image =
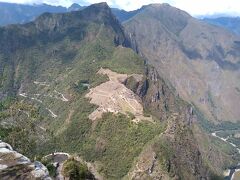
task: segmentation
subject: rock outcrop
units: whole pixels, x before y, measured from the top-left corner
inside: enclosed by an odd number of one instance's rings
[[[4,142],[0,141],[0,176],[2,180],[15,179],[29,179],[33,180],[34,179],[51,180],[50,176],[49,178],[49,173],[46,167],[41,163],[37,161],[33,162],[28,158],[21,154],[13,150],[11,146],[8,144]]]
[[[148,67],[146,70],[146,75],[144,80],[140,82],[129,79],[126,82],[126,86],[130,88],[141,97],[144,104],[144,107],[147,112],[155,116],[167,126],[165,132],[155,139],[142,153],[139,157],[137,163],[133,169],[128,175],[133,179],[150,178],[148,177],[168,179],[166,178],[194,179],[209,178],[212,174],[204,164],[203,157],[199,150],[199,148],[195,141],[194,135],[191,129],[193,123],[197,121],[196,115],[194,115],[192,107],[179,98],[172,87],[167,85],[167,83],[161,78],[156,70],[152,67]],[[146,159],[149,155],[150,157]]]

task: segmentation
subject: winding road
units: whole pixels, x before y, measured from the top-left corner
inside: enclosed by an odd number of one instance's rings
[[[54,90],[54,94],[55,92],[57,95],[58,96],[50,95],[44,95],[42,96],[54,98],[60,100],[64,102],[68,102],[70,100],[68,99],[64,96],[65,95],[61,93],[56,90]],[[20,96],[26,98],[31,98],[29,99],[34,100],[38,102],[39,103],[43,104],[43,101],[34,97],[30,97],[27,93],[20,92],[19,95]],[[44,86],[51,86],[46,82],[42,82],[35,81],[33,82],[35,85]],[[56,114],[50,109],[46,107],[45,109],[50,113],[51,117],[56,118],[59,116]],[[40,94],[34,94],[34,96],[40,96]],[[61,97],[58,97],[59,96]]]

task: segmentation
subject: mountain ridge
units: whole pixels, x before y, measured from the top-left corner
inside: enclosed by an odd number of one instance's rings
[[[216,175],[220,176],[224,167],[235,163],[236,151],[233,147],[227,148],[214,140],[199,124],[201,119],[193,105],[182,100],[172,86],[168,85],[166,77],[154,66],[147,62],[146,55],[139,45],[138,39],[134,39],[134,33],[129,35],[139,53],[143,55],[144,59],[139,56],[131,49],[132,45],[120,22],[113,15],[110,8],[104,3],[92,5],[84,10],[61,14],[44,14],[35,21],[27,24],[8,26],[0,28],[2,46],[0,46],[0,92],[10,92],[14,90],[10,96],[2,98],[0,106],[0,120],[1,136],[18,150],[32,158],[36,156],[42,161],[43,157],[56,151],[77,155],[93,165],[105,179],[129,178],[133,177],[147,179],[153,176],[157,178],[165,177],[170,178],[194,179],[209,178]],[[158,14],[161,20],[167,20],[156,30],[167,35],[167,39],[177,48],[178,38],[186,27],[186,20],[181,21],[175,20],[176,27],[171,27],[168,19],[163,18],[162,14]],[[111,82],[111,77],[98,73],[100,69],[110,69],[113,73],[125,75],[124,81],[117,79],[123,89],[124,94],[105,93],[113,89],[101,85]],[[142,115],[153,121],[142,120],[136,122],[132,106],[133,96],[138,96],[137,100],[143,107]],[[106,97],[113,102],[122,107],[124,113],[119,112],[115,114],[110,107],[100,103],[102,99],[105,103]],[[92,113],[98,112],[98,108],[102,110],[101,119],[89,118]],[[179,20],[189,16],[174,9],[169,14],[179,14]],[[92,91],[95,93],[94,101],[101,100],[96,103],[91,103],[91,99],[85,97]],[[148,163],[141,163],[143,158],[151,156]],[[148,45],[156,50],[158,46],[152,45],[150,41]],[[202,136],[210,140],[202,142]],[[148,32],[154,32],[150,27],[147,27]],[[144,40],[147,35],[138,37]],[[131,74],[139,74],[137,78]],[[170,47],[169,52],[174,52]],[[207,157],[212,157],[209,162]],[[9,44],[3,44],[5,40]],[[103,86],[105,91],[100,90]],[[218,159],[214,157],[222,157]]]
[[[0,2],[0,13],[1,17],[2,17],[0,21],[0,25],[14,24],[17,23],[25,23],[33,20],[39,15],[45,12],[50,12],[54,13],[61,12],[67,12],[68,10],[69,9],[59,6],[53,6],[45,4],[39,5],[26,5],[10,3]]]
[[[240,35],[240,31],[239,27],[240,23],[240,17],[227,17],[221,16],[223,17],[211,18],[203,18],[203,21],[207,22],[214,25],[225,28],[230,31],[238,35]]]
[[[229,71],[236,75],[235,78],[236,85],[232,84],[232,92],[235,98],[239,98],[238,93],[234,90],[237,85],[237,75],[239,72],[239,58],[237,41],[238,42],[240,38],[223,29],[209,25],[191,17],[184,12],[173,8],[169,11],[168,8],[163,8],[160,6],[152,10],[152,6],[146,9],[130,20],[123,24],[129,34],[136,49],[155,66],[159,66],[159,71],[161,75],[169,80],[175,78],[175,83],[173,83],[175,87],[182,86],[177,92],[185,91],[183,96],[187,95],[194,104],[199,103],[202,107],[207,100],[202,104],[199,99],[210,99],[211,98],[201,97],[193,101],[192,97],[196,94],[201,93],[195,88],[200,86],[200,84],[208,84],[210,93],[217,93],[216,85],[214,81],[210,82],[210,78],[219,78]],[[200,65],[202,63],[204,67],[207,63],[215,65],[221,69],[214,71],[218,71],[219,76],[214,75],[212,70],[209,71],[209,80],[207,76],[205,83],[200,75],[198,84],[196,83],[197,79],[189,81],[189,84],[181,85],[179,78],[174,75],[174,73],[185,74],[181,69],[174,67],[174,64],[180,64],[189,71],[187,72],[192,74],[189,78],[185,77],[186,81],[191,77],[195,78],[204,71],[207,71],[207,68],[193,70],[194,66]],[[235,117],[225,117],[220,119],[227,121],[229,119],[236,121],[239,116],[235,105],[232,104],[228,110],[231,111],[234,109]],[[151,35],[147,33],[146,26],[151,27]],[[176,16],[179,18],[176,22],[174,13],[180,13]],[[186,91],[182,89],[188,87],[190,88]],[[143,18],[147,22],[143,24]],[[219,91],[225,87],[219,87]],[[139,39],[139,37],[144,37],[144,39]],[[169,72],[175,72],[170,75]],[[175,54],[169,53],[171,52],[175,52]],[[167,67],[167,63],[171,68]],[[230,112],[230,116],[234,112]],[[226,109],[227,107],[222,108],[220,109]],[[169,69],[167,73],[165,70]],[[224,100],[231,103],[226,99]],[[238,103],[233,100],[232,102]]]

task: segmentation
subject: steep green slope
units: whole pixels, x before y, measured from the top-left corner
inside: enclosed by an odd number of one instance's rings
[[[239,115],[238,105],[240,96],[237,90],[239,85],[238,76],[239,78],[239,57],[238,44],[239,38],[224,30],[204,23],[193,18],[185,12],[165,4],[153,4],[146,7],[131,19],[124,23],[125,30],[129,35],[131,39],[133,49],[146,59],[149,64],[155,67],[157,71],[167,84],[173,85],[175,89],[176,95],[191,103],[193,114],[197,116],[195,120],[194,126],[190,126],[193,137],[198,144],[198,148],[204,158],[204,163],[209,165],[216,173],[221,174],[222,169],[231,164],[232,157],[239,159],[238,149],[218,138],[214,138],[205,134],[214,132],[218,130],[231,131],[234,126],[239,133],[238,123]],[[184,139],[189,137],[189,132],[180,142],[184,144]],[[234,136],[236,142],[237,132]],[[181,161],[179,158],[178,162],[180,166]],[[157,93],[155,97],[160,97]],[[175,146],[173,149],[180,148]],[[185,142],[191,142],[191,139]]]
[[[1,95],[0,116],[1,138],[12,145],[18,150],[32,158],[40,158],[55,151],[74,154],[93,164],[105,179],[114,179],[127,178],[131,179],[130,174],[136,168],[138,160],[142,158],[142,154],[152,148],[155,155],[152,170],[142,171],[143,176],[151,177],[153,171],[158,179],[164,174],[169,177],[174,177],[182,179],[199,179],[203,177],[209,178],[212,173],[221,174],[213,168],[209,169],[209,164],[205,163],[204,157],[201,153],[193,135],[192,127],[196,123],[197,119],[191,107],[177,96],[175,91],[160,77],[155,69],[145,64],[143,59],[128,48],[130,44],[120,24],[112,14],[110,9],[104,2],[87,7],[83,10],[64,14],[44,14],[35,21],[24,25],[14,25],[0,29],[0,73],[1,85],[0,89]],[[123,83],[127,88],[140,97],[146,117],[151,118],[151,121],[134,122],[132,113],[127,114],[115,113],[108,109],[99,120],[93,121],[89,119],[89,115],[98,108],[85,96],[93,88],[109,80],[107,76],[96,73],[102,68],[109,69],[117,73],[130,75],[137,74],[144,76],[141,80],[137,80],[133,76],[129,76]],[[229,164],[234,161],[230,157]],[[154,163],[159,164],[155,168]]]
[[[32,23],[24,25],[15,25],[1,29],[1,54],[2,82],[1,93],[7,96],[17,96],[8,104],[6,97],[2,96],[1,125],[3,136],[0,137],[10,143],[21,152],[31,157],[45,155],[56,150],[79,154],[89,161],[101,161],[103,172],[107,176],[120,177],[125,175],[130,167],[133,160],[141,151],[143,145],[163,130],[150,123],[135,125],[128,117],[121,115],[106,114],[95,128],[88,116],[96,107],[88,102],[90,101],[84,97],[88,90],[84,84],[88,84],[93,87],[107,80],[107,77],[96,74],[100,67],[109,68],[115,72],[130,74],[135,73],[144,74],[144,62],[131,50],[120,45],[127,45],[126,38],[120,25],[112,15],[109,7],[105,4],[98,4],[89,7],[82,11],[65,14],[45,14]],[[103,150],[95,148],[101,139],[107,143],[106,152],[99,153]],[[125,159],[119,159],[119,164],[114,164],[113,155],[120,156],[126,152],[130,152]],[[13,121],[14,126],[10,125]]]

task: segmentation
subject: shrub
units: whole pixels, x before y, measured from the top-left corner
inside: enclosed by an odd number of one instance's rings
[[[68,160],[64,163],[63,168],[63,174],[64,176],[69,178],[71,180],[76,180],[87,179],[91,179],[91,175],[89,171],[88,170],[87,166],[85,164],[81,164],[81,163],[72,158]]]
[[[52,177],[56,177],[57,173],[56,169],[57,171],[57,168],[52,164],[47,164],[46,166],[49,172],[49,175]]]

